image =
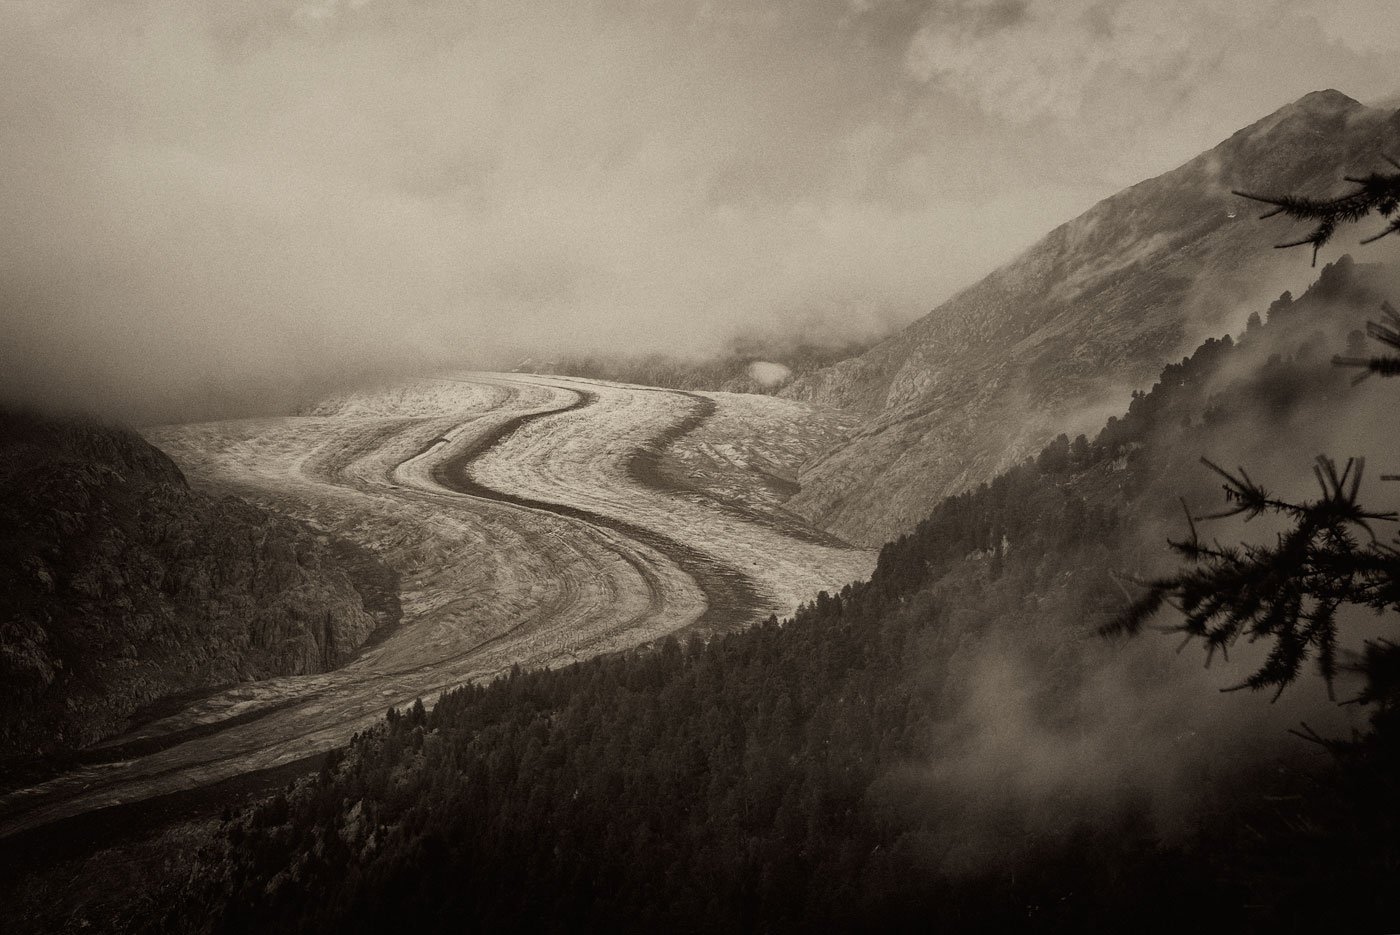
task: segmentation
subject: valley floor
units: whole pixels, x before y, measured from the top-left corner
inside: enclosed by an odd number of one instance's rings
[[[647,643],[670,634],[716,632],[792,611],[799,601],[869,574],[876,558],[807,526],[780,506],[804,460],[844,429],[833,416],[787,400],[716,393],[687,393],[582,380],[513,374],[467,374],[409,382],[328,402],[307,416],[157,427],[147,437],[174,457],[195,485],[247,497],[372,551],[399,575],[400,622],[392,632],[338,671],[248,683],[220,691],[89,751],[81,767],[0,797],[0,839],[98,809],[177,793],[292,763],[345,743],[396,706],[523,667],[554,666]]]

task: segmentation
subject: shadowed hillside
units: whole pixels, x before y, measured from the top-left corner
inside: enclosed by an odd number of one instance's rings
[[[50,419],[22,412],[0,412],[0,711],[0,756],[58,751],[90,743],[120,731],[137,710],[172,695],[273,675],[320,672],[344,663],[378,625],[329,545],[306,527],[231,497],[215,498],[192,491],[174,462],[134,433],[86,421]]]

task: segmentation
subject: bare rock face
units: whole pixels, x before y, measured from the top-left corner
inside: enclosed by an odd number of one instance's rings
[[[1287,228],[1258,223],[1259,206],[1231,194],[1231,190],[1325,194],[1347,189],[1342,176],[1378,169],[1380,153],[1400,150],[1400,114],[1372,110],[1334,90],[1302,97],[1170,173],[1123,190],[1055,230],[1015,260],[862,355],[801,377],[780,394],[868,413],[868,422],[849,441],[805,468],[789,507],[850,541],[876,545],[909,529],[944,497],[991,478],[1065,430],[1086,430],[1102,422],[1103,411],[1124,405],[1129,389],[1147,385],[1163,364],[1209,337],[1243,325],[1243,316],[1279,293],[1277,270],[1306,271],[1306,253],[1271,249]]]
[[[22,754],[87,744],[120,730],[134,710],[164,697],[243,680],[325,671],[347,661],[377,624],[332,552],[309,528],[231,497],[215,498],[191,491],[173,461],[134,433],[89,422],[55,420],[0,410],[0,730],[0,755]]]

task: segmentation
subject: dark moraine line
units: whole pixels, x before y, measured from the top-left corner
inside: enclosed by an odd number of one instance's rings
[[[438,484],[462,494],[551,513],[611,530],[653,548],[668,558],[694,579],[707,598],[708,607],[694,625],[705,628],[721,628],[747,621],[764,602],[763,595],[741,569],[719,561],[669,536],[632,523],[576,507],[498,491],[479,482],[470,476],[471,463],[528,423],[547,417],[578,410],[597,403],[598,395],[584,390],[571,389],[579,397],[568,406],[520,416],[505,422],[432,470],[432,476]],[[693,430],[714,412],[713,403],[686,431]],[[693,413],[678,424],[688,424],[697,415]]]
[[[747,522],[765,526],[791,538],[836,549],[854,549],[850,543],[824,531],[812,527],[795,515],[789,521],[778,515],[765,514],[718,498],[703,489],[675,482],[660,466],[663,453],[682,438],[698,429],[715,413],[718,407],[713,399],[699,394],[680,390],[648,390],[686,396],[696,403],[690,414],[661,433],[650,446],[636,450],[626,460],[625,469],[629,477],[638,484],[664,493],[702,498],[712,506]],[[800,488],[794,483],[792,493]]]
[[[172,821],[210,816],[225,806],[268,793],[316,768],[325,754],[316,755],[277,767],[241,774],[219,782],[87,811],[3,836],[0,852],[0,873],[31,869],[111,845],[140,833],[164,827]],[[469,477],[470,463],[532,420],[580,409],[597,402],[597,394],[573,389],[578,398],[568,406],[516,417],[502,424],[432,471],[434,479],[448,489],[489,500],[543,511],[606,528],[647,545],[669,558],[695,580],[707,597],[709,607],[693,626],[717,629],[746,621],[762,603],[762,595],[742,570],[716,560],[664,534],[580,508],[499,492]],[[301,705],[322,694],[317,692],[204,725],[196,725],[163,737],[152,737],[79,752],[70,765],[103,763],[119,757],[141,756]],[[652,447],[659,451],[702,424],[716,410],[712,400],[692,396],[699,404],[691,413],[664,432]],[[644,485],[672,494],[676,486],[648,481],[634,465],[646,463],[647,452],[634,453],[627,463],[628,474]],[[24,807],[10,810],[5,817],[11,820],[48,800],[42,797]],[[498,636],[464,652],[470,654],[497,640]],[[181,771],[201,764],[181,764],[168,771]],[[420,455],[445,440],[437,439],[425,446]],[[413,671],[441,664],[442,660],[407,670]],[[422,693],[453,687],[456,681]],[[636,569],[646,578],[646,567]],[[404,673],[385,673],[385,678]]]

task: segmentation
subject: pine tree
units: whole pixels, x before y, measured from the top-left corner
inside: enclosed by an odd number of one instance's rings
[[[1373,172],[1363,177],[1347,176],[1345,180],[1357,186],[1354,190],[1337,198],[1317,199],[1294,195],[1257,195],[1239,191],[1233,194],[1274,206],[1261,219],[1282,215],[1315,223],[1314,228],[1306,237],[1276,245],[1280,248],[1308,245],[1313,247],[1312,263],[1315,267],[1318,250],[1329,242],[1339,226],[1359,221],[1374,213],[1388,221],[1387,225],[1375,234],[1362,240],[1362,244],[1369,244],[1392,233],[1400,232],[1400,163],[1386,155],[1385,159],[1397,172]]]
[[[1275,498],[1241,467],[1233,474],[1202,458],[1204,464],[1223,478],[1227,509],[1196,519],[1188,513],[1189,537],[1171,542],[1171,547],[1190,563],[1184,571],[1148,582],[1146,595],[1131,604],[1107,629],[1111,632],[1137,633],[1166,603],[1176,607],[1185,619],[1176,629],[1205,643],[1208,654],[1225,653],[1241,637],[1272,640],[1273,646],[1263,666],[1236,688],[1274,688],[1276,698],[1297,676],[1306,658],[1315,654],[1320,673],[1330,683],[1336,673],[1337,610],[1345,604],[1364,605],[1382,613],[1400,611],[1400,551],[1376,537],[1375,523],[1400,521],[1400,513],[1367,511],[1357,500],[1365,462],[1350,459],[1341,471],[1331,459],[1320,455],[1314,470],[1322,495],[1315,501],[1292,502]],[[1248,520],[1266,514],[1282,515],[1293,524],[1271,545],[1202,543],[1195,522],[1242,515]]]
[[[1276,698],[1295,678],[1311,657],[1330,687],[1337,670],[1337,613],[1345,604],[1366,607],[1385,614],[1400,613],[1400,538],[1382,539],[1377,524],[1397,521],[1397,513],[1367,510],[1359,501],[1364,462],[1350,458],[1341,470],[1328,457],[1319,457],[1313,470],[1321,492],[1318,499],[1296,502],[1275,498],[1240,467],[1233,474],[1202,458],[1202,462],[1224,479],[1225,510],[1196,518],[1187,509],[1188,536],[1170,543],[1187,564],[1176,573],[1144,582],[1147,591],[1102,629],[1105,634],[1136,634],[1168,604],[1180,611],[1184,622],[1173,628],[1204,643],[1208,656],[1226,652],[1240,637],[1271,642],[1270,652],[1261,667],[1235,688],[1274,689]],[[1363,243],[1369,243],[1400,230],[1400,163],[1387,159],[1397,171],[1350,178],[1357,190],[1332,200],[1238,194],[1276,206],[1262,217],[1282,214],[1316,223],[1309,235],[1277,246],[1312,245],[1315,264],[1317,250],[1331,239],[1339,225],[1377,214],[1390,223]],[[1384,640],[1369,644],[1360,666],[1368,685],[1359,700],[1378,703],[1382,713],[1400,707],[1400,644]],[[1272,545],[1202,543],[1196,522],[1234,516],[1252,518],[1267,514],[1284,517],[1290,524]],[[1374,373],[1386,377],[1400,375],[1400,314],[1386,302],[1383,321],[1368,323],[1368,335],[1386,349],[1379,355],[1334,357],[1334,364],[1359,368],[1358,382]]]

